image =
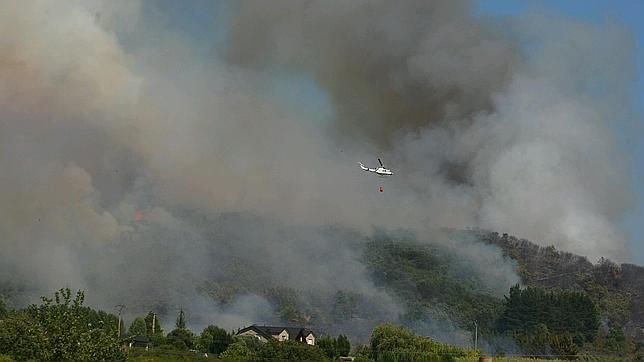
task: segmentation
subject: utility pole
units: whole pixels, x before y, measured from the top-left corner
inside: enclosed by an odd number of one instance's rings
[[[155,323],[156,315],[153,311],[152,329],[152,335],[154,335],[155,331]]]
[[[117,336],[120,340],[121,336],[121,323],[122,319],[121,318],[121,314],[122,310],[127,306],[120,304],[115,306],[117,309],[118,307],[118,336]]]
[[[475,329],[475,351],[478,347],[478,325],[476,321],[474,321]]]

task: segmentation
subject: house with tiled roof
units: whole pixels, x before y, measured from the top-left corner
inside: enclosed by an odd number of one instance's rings
[[[279,341],[292,340],[309,344],[310,345],[315,345],[316,339],[315,333],[309,329],[297,327],[262,326],[253,325],[239,330],[236,334],[242,336],[251,336],[256,338],[263,342],[267,342],[272,339],[275,339]]]

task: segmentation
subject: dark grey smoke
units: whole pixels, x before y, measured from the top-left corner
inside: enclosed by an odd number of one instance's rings
[[[308,73],[328,92],[336,107],[338,132],[353,138],[366,138],[381,146],[390,145],[397,132],[417,131],[428,126],[444,125],[449,121],[466,119],[476,113],[493,110],[492,95],[508,83],[520,58],[515,45],[496,34],[493,28],[470,15],[470,1],[407,1],[403,4],[390,1],[305,1],[283,0],[273,2],[269,8],[260,0],[232,3],[237,10],[231,31],[228,59],[236,64],[255,67],[286,66]]]

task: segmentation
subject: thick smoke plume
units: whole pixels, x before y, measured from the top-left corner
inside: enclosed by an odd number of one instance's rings
[[[492,109],[491,95],[502,88],[510,79],[519,57],[512,44],[504,41],[494,34],[489,26],[474,20],[470,14],[469,3],[464,1],[409,1],[403,6],[390,1],[328,1],[277,1],[269,10],[261,1],[245,1],[238,5],[239,15],[233,22],[229,59],[238,64],[256,66],[270,62],[290,66],[312,74],[322,88],[328,92],[336,107],[338,131],[352,137],[365,138],[379,145],[392,143],[398,131],[416,131],[432,124],[441,124]]]
[[[413,230],[421,240],[461,250],[462,265],[486,265],[472,270],[490,293],[499,295],[518,279],[497,251],[464,241],[453,244],[437,229],[478,227],[507,232],[594,258],[604,256],[623,260],[628,255],[624,236],[617,225],[630,204],[631,192],[627,163],[612,134],[613,123],[629,114],[624,90],[632,71],[630,42],[621,30],[608,26],[604,30],[533,14],[499,28],[471,15],[470,3],[459,1],[348,1],[245,1],[228,4],[230,22],[224,49],[207,57],[199,49],[204,46],[182,32],[164,27],[170,17],[151,4],[131,1],[69,1],[64,5],[47,1],[4,1],[0,6],[0,176],[1,279],[27,283],[35,296],[65,285],[87,289],[89,300],[107,308],[124,302],[132,316],[154,309],[173,317],[179,307],[186,309],[194,327],[216,322],[227,328],[272,321],[275,303],[260,291],[285,287],[301,291],[301,301],[312,309],[325,307],[321,301],[339,291],[360,293],[375,315],[352,326],[337,324],[337,330],[361,329],[365,334],[376,321],[395,320],[402,311],[398,301],[373,285],[359,255],[358,241],[373,232],[372,227]],[[290,106],[272,88],[272,79],[293,74],[314,80],[331,102],[333,116],[323,122],[303,108]],[[377,193],[379,181],[359,171],[356,161],[373,161],[380,155],[397,174],[385,182],[385,194]],[[422,326],[441,331],[443,321]],[[204,290],[230,291],[210,296]],[[340,231],[327,232],[330,224]]]
[[[621,260],[626,257],[626,239],[617,224],[632,200],[627,163],[608,127],[628,115],[629,105],[625,91],[632,76],[632,45],[627,35],[608,23],[603,29],[551,18],[544,14],[527,16],[505,25],[514,32],[504,32],[471,15],[468,1],[409,1],[402,5],[387,1],[324,2],[283,0],[266,9],[260,1],[245,1],[237,6],[239,14],[233,25],[229,58],[234,63],[257,68],[284,66],[311,74],[332,99],[337,111],[336,130],[354,141],[369,140],[381,152],[390,151],[390,160],[402,171],[400,188],[416,192],[427,212],[440,225],[473,225],[495,230],[506,230],[530,239],[594,258],[607,256]],[[446,220],[431,213],[441,209]],[[519,44],[529,44],[531,49],[522,49]]]

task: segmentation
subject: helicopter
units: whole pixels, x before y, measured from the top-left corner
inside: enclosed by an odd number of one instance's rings
[[[361,168],[361,169],[366,171],[375,173],[379,176],[384,177],[388,176],[393,175],[392,171],[384,167],[384,166],[380,158],[378,158],[379,163],[381,167],[375,168],[371,168],[365,167],[360,161],[359,164]]]

